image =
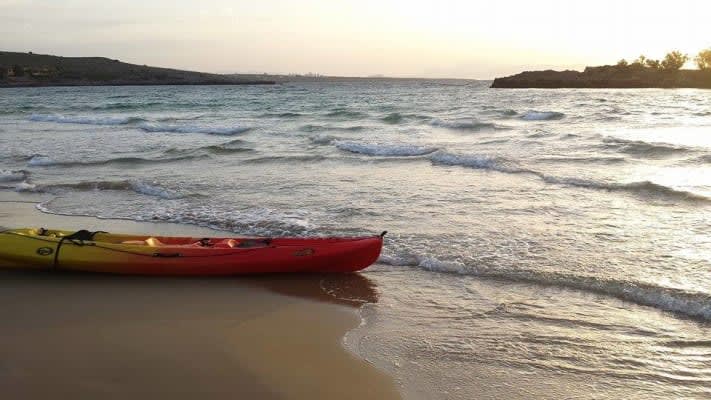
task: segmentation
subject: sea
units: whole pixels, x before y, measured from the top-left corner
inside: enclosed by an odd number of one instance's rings
[[[606,89],[514,90],[489,88],[491,81],[363,79],[338,82],[306,82],[251,86],[192,86],[0,88],[0,190],[45,195],[37,207],[45,213],[181,223],[254,236],[354,236],[388,231],[381,259],[347,287],[323,288],[361,302],[362,323],[343,339],[348,350],[394,376],[406,398],[479,399],[711,399],[711,90]],[[377,296],[364,296],[360,286],[372,287]]]

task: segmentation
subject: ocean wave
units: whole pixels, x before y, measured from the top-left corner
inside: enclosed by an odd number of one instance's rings
[[[471,119],[457,119],[449,120],[435,119],[430,121],[430,125],[437,127],[441,127],[456,130],[478,131],[485,130],[492,130],[497,128],[496,124],[488,122],[483,122]]]
[[[89,109],[94,110],[139,110],[137,109],[143,110],[147,108],[165,104],[161,102],[146,102],[142,103],[128,102],[112,102],[114,103],[109,103],[90,106]]]
[[[381,118],[381,122],[382,121],[389,124],[398,124],[404,120],[405,118],[402,114],[398,113],[391,113],[386,116]]]
[[[575,178],[565,178],[546,175],[538,173],[537,175],[542,178],[545,182],[549,183],[614,192],[624,192],[651,197],[659,197],[672,200],[685,201],[696,201],[711,204],[711,198],[695,193],[676,189],[649,181],[638,181],[626,183],[603,182],[591,180]]]
[[[560,112],[544,111],[546,112],[534,111],[529,111],[520,116],[521,120],[532,121],[557,120],[565,117],[565,114]]]
[[[317,162],[327,160],[328,158],[324,156],[320,155],[310,155],[300,155],[278,156],[269,156],[259,157],[242,160],[241,162],[245,164],[251,164],[274,163],[294,163]]]
[[[366,127],[362,126],[339,127],[320,125],[316,125],[311,124],[305,125],[300,127],[299,130],[303,132],[311,132],[334,131],[338,131],[351,132],[362,131]]]
[[[310,136],[309,139],[312,143],[320,145],[327,145],[332,143],[337,140],[337,138],[333,136],[327,135],[313,135],[315,136]]]
[[[249,131],[251,127],[221,127],[205,126],[183,125],[152,123],[141,123],[138,127],[146,132],[186,133],[198,133],[228,136],[243,133]]]
[[[129,165],[144,164],[165,163],[197,159],[209,156],[205,154],[185,154],[172,157],[147,158],[135,157],[122,157],[99,160],[56,160],[44,155],[35,155],[30,157],[27,162],[27,166],[42,167],[56,166],[61,167],[90,166],[96,166],[114,164],[124,164]]]
[[[404,255],[382,255],[378,261],[383,264],[416,267],[431,271],[505,280],[517,282],[524,282],[584,291],[607,295],[635,303],[706,320],[711,320],[711,295],[703,293],[663,287],[647,283],[610,279],[600,277],[572,275],[567,273],[491,267],[469,265],[458,261],[442,261],[432,257],[426,257],[410,254]]]
[[[399,124],[407,120],[427,120],[431,118],[423,115],[411,114],[404,114],[396,112],[393,112],[379,119],[386,124]]]
[[[70,124],[102,125],[112,126],[133,124],[145,121],[143,118],[132,116],[125,116],[121,117],[113,116],[70,116],[55,114],[34,114],[29,117],[29,121],[40,122],[50,122]]]
[[[687,147],[664,143],[648,142],[622,139],[613,137],[604,137],[603,140],[602,148],[609,149],[628,154],[649,157],[664,157],[691,152],[694,150]]]
[[[347,141],[336,141],[335,146],[340,149],[348,152],[374,156],[398,156],[402,157],[413,156],[419,156],[433,153],[439,149],[435,147],[411,145],[382,144],[362,143]]]
[[[707,164],[705,163],[711,164],[711,154],[706,154],[692,160],[692,163],[703,164]]]
[[[260,116],[260,117],[265,118],[298,118],[304,115],[300,114],[302,113],[292,112],[282,112],[280,113],[265,113],[261,115]]]
[[[132,191],[137,193],[169,200],[182,198],[187,196],[176,192],[153,183],[148,183],[140,181],[121,180],[119,181],[86,181],[75,183],[65,183],[41,185],[27,185],[23,187],[17,187],[17,191],[22,191],[44,193],[55,193],[66,190],[81,191],[99,190],[100,191]]]
[[[533,171],[517,167],[513,162],[503,157],[488,155],[464,154],[456,154],[442,151],[438,151],[430,156],[430,160],[433,164],[453,166],[459,166],[477,169],[482,169],[508,173],[536,173]]]
[[[201,156],[214,155],[224,155],[237,153],[250,152],[255,151],[251,148],[243,146],[245,142],[239,139],[235,139],[224,143],[193,148],[169,148],[163,152],[164,157],[157,160],[173,160],[184,157],[191,158],[200,158]]]
[[[594,156],[549,156],[537,158],[538,161],[550,162],[573,163],[591,163],[614,164],[623,163],[627,161],[625,157],[616,157]]]
[[[364,112],[342,109],[335,109],[325,114],[326,117],[338,118],[351,119],[356,119],[363,118],[367,116]]]
[[[14,182],[23,181],[27,179],[29,175],[29,172],[24,170],[0,170],[0,182]]]
[[[559,177],[546,174],[542,172],[520,166],[515,162],[499,156],[469,154],[465,155],[438,151],[430,156],[430,161],[434,164],[466,167],[476,169],[481,169],[513,174],[526,174],[535,176],[547,183],[575,187],[613,192],[625,192],[646,197],[654,197],[677,201],[687,201],[711,204],[711,198],[695,193],[679,190],[649,181],[643,181],[624,183],[606,182],[574,177]]]

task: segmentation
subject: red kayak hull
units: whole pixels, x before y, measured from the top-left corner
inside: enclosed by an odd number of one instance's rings
[[[36,230],[22,229],[1,233],[0,242],[9,250],[6,254],[0,249],[0,266],[28,269],[53,269],[140,275],[207,276],[252,274],[317,272],[340,273],[359,271],[373,264],[379,258],[384,238],[380,236],[348,238],[228,238],[154,237],[97,233],[89,240],[60,240],[73,233],[64,231],[43,231],[37,234]]]

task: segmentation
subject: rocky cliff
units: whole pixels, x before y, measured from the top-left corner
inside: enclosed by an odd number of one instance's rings
[[[496,78],[491,86],[493,88],[702,88],[711,89],[711,71],[691,70],[666,71],[652,68],[637,68],[607,65],[609,66],[588,67],[582,72],[569,70],[563,71],[548,70],[544,71],[528,71],[502,78]]]

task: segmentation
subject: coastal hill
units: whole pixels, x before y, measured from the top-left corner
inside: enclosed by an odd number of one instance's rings
[[[543,71],[527,71],[515,75],[494,79],[491,88],[698,88],[711,89],[711,70],[675,70],[671,71],[651,68],[634,68],[622,65],[606,65],[597,67],[588,67],[582,72],[570,70],[562,71],[547,70]]]
[[[67,57],[26,53],[0,51],[0,87],[57,86],[98,86],[121,85],[229,85],[252,84],[271,84],[275,82],[258,75],[223,75],[146,66],[121,62],[117,60],[101,57]]]

